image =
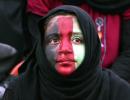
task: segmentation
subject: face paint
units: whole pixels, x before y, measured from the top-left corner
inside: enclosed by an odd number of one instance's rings
[[[59,35],[58,31],[57,18],[52,18],[47,25],[47,28],[46,28],[44,40],[45,40],[43,44],[45,43],[45,52],[47,56],[47,58],[53,67],[55,65],[56,53],[58,47]]]
[[[71,73],[76,69],[75,64],[76,61],[74,59],[73,47],[72,46],[71,39],[73,28],[73,19],[70,15],[70,17],[61,16],[63,17],[59,17],[58,20],[58,25],[59,31],[61,38],[61,42],[59,46],[59,48],[57,52],[58,54],[56,60],[56,70],[60,73],[64,75],[67,75]]]
[[[46,47],[45,51],[46,51],[47,58],[52,65],[53,66],[55,66],[55,70],[62,75],[67,76],[65,75],[69,75],[76,70],[83,60],[85,51],[85,48],[83,42],[83,37],[80,29],[78,25],[78,23],[75,17],[71,15],[59,15],[53,18],[52,18],[48,24],[48,25],[45,36]],[[78,53],[77,51],[78,49]]]
[[[73,45],[74,57],[77,63],[75,63],[76,68],[78,68],[82,62],[84,58],[85,54],[85,48],[83,35],[78,23],[76,18],[73,18],[73,23],[74,21],[73,26],[73,32],[74,34],[72,36],[73,44],[72,42]]]

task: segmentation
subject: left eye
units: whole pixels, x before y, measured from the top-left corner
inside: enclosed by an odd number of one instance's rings
[[[76,37],[72,39],[72,42],[75,44],[81,44],[82,42],[82,40],[78,37]]]

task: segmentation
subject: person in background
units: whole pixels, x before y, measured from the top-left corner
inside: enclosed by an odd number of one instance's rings
[[[103,69],[100,67],[100,59],[101,47],[99,38],[94,24],[90,16],[85,11],[78,7],[66,5],[67,6],[61,6],[53,9],[39,21],[39,25],[40,33],[37,43],[36,43],[32,52],[28,57],[20,68],[27,67],[26,71],[18,76],[10,85],[7,89],[4,95],[3,100],[57,100],[130,100],[130,85],[110,70],[108,69]]]
[[[26,22],[26,7],[27,1],[25,0],[0,0],[0,99],[1,99],[4,92],[7,87],[8,87],[9,81],[11,81],[12,77],[13,74],[11,73],[13,69],[17,64],[23,60],[25,56],[28,51],[27,49],[30,48],[29,39]],[[29,40],[28,42],[26,41]]]
[[[28,14],[28,24],[29,30],[32,35],[34,41],[36,40],[40,33],[36,24],[41,17],[46,15],[51,9],[53,9],[58,6],[65,5],[74,5],[79,7],[83,9],[87,12],[89,13],[89,14],[92,18],[95,24],[96,28],[97,29],[99,38],[100,38],[102,50],[101,55],[101,67],[110,69],[122,78],[130,82],[130,40],[129,42],[130,36],[130,30],[129,32],[130,24],[130,1],[128,0],[82,0],[34,0],[28,0],[27,10]]]

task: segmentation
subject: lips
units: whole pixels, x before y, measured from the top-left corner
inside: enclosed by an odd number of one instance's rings
[[[75,60],[71,59],[58,59],[60,60],[56,60],[56,63],[60,64],[65,65],[73,63],[75,63]]]
[[[57,65],[61,67],[67,67],[65,68],[70,67],[74,67],[74,63],[76,62],[69,61],[65,61],[63,62],[57,62]]]

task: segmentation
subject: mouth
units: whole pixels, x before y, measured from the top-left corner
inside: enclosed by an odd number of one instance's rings
[[[68,59],[70,60],[66,59],[67,60],[63,59],[59,59],[61,60],[57,60],[56,63],[62,65],[66,66],[71,64],[76,62],[74,61],[76,60]]]
[[[63,75],[65,76],[69,75],[76,69],[75,66],[75,61],[73,60],[60,60],[56,61],[56,68],[57,72],[58,72]]]

